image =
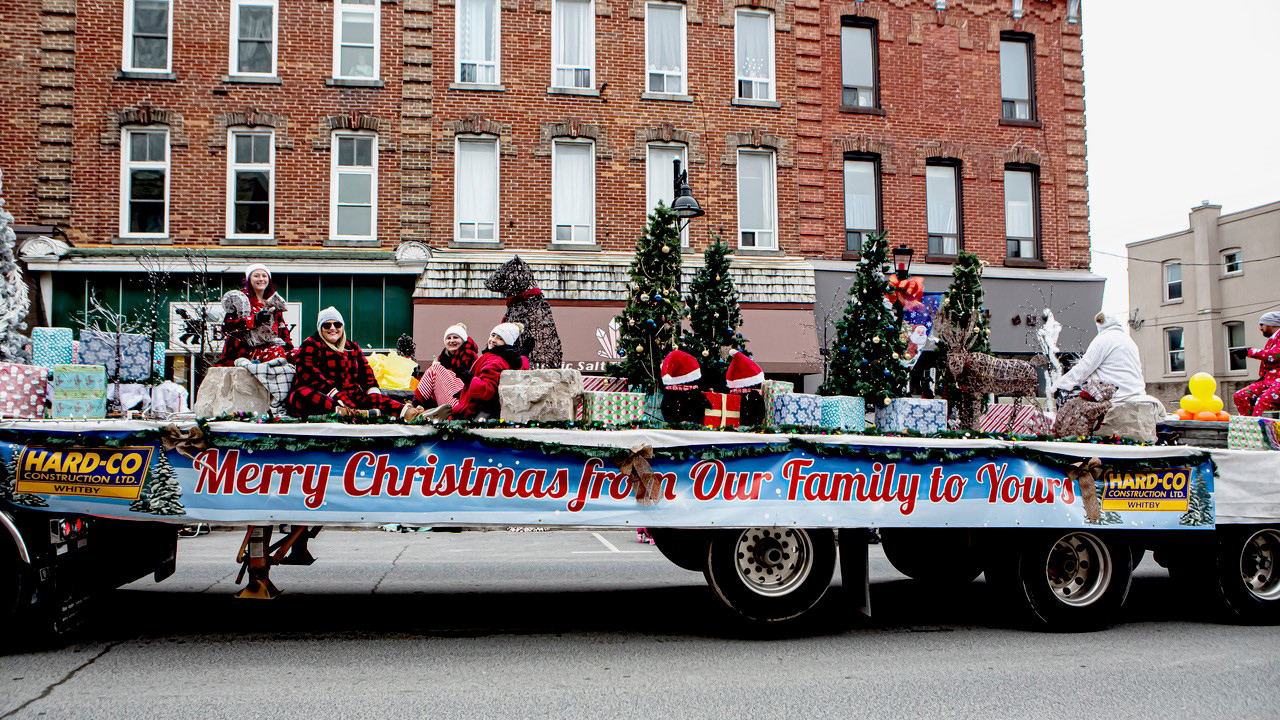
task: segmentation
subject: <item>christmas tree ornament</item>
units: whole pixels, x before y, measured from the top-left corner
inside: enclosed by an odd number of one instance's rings
[[[671,249],[669,245],[663,245],[661,249],[661,251],[665,254],[670,253]]]
[[[701,356],[705,358],[709,356],[709,351],[705,349],[701,351]]]
[[[873,336],[872,341],[872,342],[877,344],[880,343],[880,337],[878,336]]]
[[[646,293],[642,293],[640,296],[640,300],[643,302],[649,302],[650,298],[650,296]]]

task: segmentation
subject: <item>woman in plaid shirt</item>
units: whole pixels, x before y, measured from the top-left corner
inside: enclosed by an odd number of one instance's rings
[[[335,308],[329,307],[319,312],[316,334],[305,339],[297,350],[295,382],[287,402],[288,410],[299,418],[336,413],[343,416],[376,417],[380,416],[399,417],[407,421],[417,418],[423,410],[415,405],[402,403],[382,395],[372,370],[359,346],[346,338],[343,317]]]

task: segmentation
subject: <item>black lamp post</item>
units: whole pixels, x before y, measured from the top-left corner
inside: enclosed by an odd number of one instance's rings
[[[899,282],[903,281],[908,277],[913,257],[914,251],[905,244],[901,244],[892,250],[893,263],[895,268],[895,273]]]
[[[693,218],[702,216],[706,213],[694,197],[688,182],[688,171],[681,171],[681,159],[677,158],[673,161],[674,169],[674,197],[671,208],[684,223],[677,228],[682,233]]]

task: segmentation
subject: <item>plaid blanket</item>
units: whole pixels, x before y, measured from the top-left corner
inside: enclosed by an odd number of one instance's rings
[[[272,408],[278,412],[283,412],[283,404],[291,390],[296,372],[295,368],[285,357],[278,357],[265,362],[254,362],[245,358],[240,358],[235,361],[235,365],[247,369],[260,381],[273,398]]]

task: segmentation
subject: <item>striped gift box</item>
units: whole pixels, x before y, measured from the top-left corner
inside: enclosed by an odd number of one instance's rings
[[[794,392],[794,384],[790,382],[771,380],[765,380],[761,386],[761,391],[764,397],[764,404],[766,415],[765,421],[767,425],[774,425],[778,424],[775,419],[774,406],[774,399],[777,395]]]
[[[582,377],[584,391],[595,392],[626,392],[628,385],[627,379],[604,376],[584,376]]]

